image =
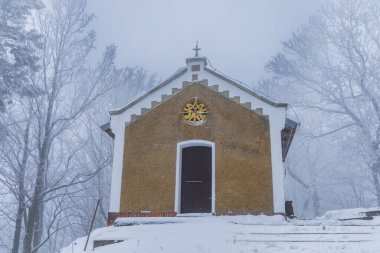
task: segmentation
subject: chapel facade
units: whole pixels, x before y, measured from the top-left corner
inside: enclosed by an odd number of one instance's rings
[[[109,218],[110,222],[117,217],[171,216],[201,213],[224,215],[263,213],[285,213],[284,178],[284,162],[298,124],[286,118],[287,104],[275,102],[207,67],[207,59],[202,57],[186,58],[186,67],[180,69],[172,76],[139,98],[122,108],[110,111],[111,121],[101,127],[114,139],[114,151],[110,208]]]

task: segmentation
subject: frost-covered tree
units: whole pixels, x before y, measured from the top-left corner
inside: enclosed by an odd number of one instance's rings
[[[43,8],[43,3],[39,0],[0,0],[0,110],[4,112],[6,105],[6,100],[14,93],[22,95],[29,95],[35,92],[29,80],[31,74],[38,70],[38,58],[36,50],[41,46],[39,33],[29,24],[31,12]]]
[[[87,60],[89,53],[94,49],[95,33],[88,27],[94,16],[86,13],[86,0],[52,0],[49,9],[38,13],[36,23],[42,36],[42,48],[40,52],[41,67],[32,82],[40,90],[40,95],[33,99],[33,112],[36,123],[36,128],[34,132],[36,169],[33,187],[31,191],[27,214],[28,219],[25,228],[25,234],[23,242],[23,253],[36,252],[48,240],[52,233],[49,225],[43,239],[45,219],[44,212],[51,208],[58,219],[60,214],[67,207],[65,203],[74,186],[83,183],[96,175],[96,168],[78,168],[74,158],[81,155],[85,142],[81,142],[84,134],[73,127],[91,106],[114,85],[120,73],[114,66],[115,46],[108,46],[104,53],[103,57],[95,67],[91,67]],[[51,224],[58,220],[52,219]]]
[[[357,174],[355,170],[361,170],[361,175],[367,175],[367,182],[372,183],[372,187],[367,187],[367,202],[371,202],[370,193],[375,200],[371,203],[380,205],[380,35],[380,2],[376,0],[331,0],[323,5],[316,15],[312,16],[306,25],[294,32],[291,39],[283,43],[283,50],[272,59],[267,65],[268,70],[274,78],[261,83],[261,88],[273,91],[280,90],[296,108],[301,118],[311,116],[320,119],[317,124],[308,125],[316,120],[305,120],[303,127],[308,129],[309,137],[316,137],[320,138],[334,135],[338,137],[329,140],[332,146],[339,142],[341,146],[340,152],[336,152],[336,160],[340,160],[345,166],[344,178],[351,176],[351,183],[356,180]],[[335,168],[342,167],[340,163],[335,163]]]
[[[36,12],[34,23],[42,37],[42,47],[37,52],[42,64],[30,79],[37,92],[31,96],[15,96],[7,111],[0,115],[0,123],[8,125],[3,142],[0,146],[0,187],[7,198],[7,205],[0,203],[1,213],[7,217],[7,230],[0,231],[0,239],[13,243],[4,243],[4,246],[13,252],[54,252],[73,239],[87,234],[96,200],[101,199],[101,205],[96,221],[96,227],[105,225],[109,194],[112,141],[99,127],[109,119],[108,110],[123,105],[151,87],[155,81],[155,76],[140,67],[117,69],[114,65],[115,47],[111,46],[106,49],[102,58],[96,65],[86,60],[94,47],[95,36],[89,25],[94,16],[86,14],[86,0],[54,0],[48,3],[49,8]]]
[[[0,124],[8,126],[2,133],[4,142],[0,142],[0,193],[3,198],[0,204],[0,246],[10,252],[17,253],[55,252],[73,239],[86,235],[97,198],[102,202],[96,221],[96,227],[105,225],[109,194],[112,141],[99,127],[109,119],[108,110],[123,105],[153,86],[157,78],[140,67],[116,68],[114,64],[116,46],[107,46],[102,58],[96,64],[88,60],[95,44],[95,33],[90,27],[94,16],[86,13],[86,0],[50,0],[44,2],[49,7],[36,10],[33,14],[33,22],[27,23],[40,34],[40,47],[33,53],[40,64],[34,72],[28,72],[27,78],[24,84],[33,88],[31,93],[16,92],[20,95],[13,97],[5,112],[0,114]]]

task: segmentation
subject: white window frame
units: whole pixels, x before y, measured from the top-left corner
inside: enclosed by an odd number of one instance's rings
[[[210,141],[202,140],[189,140],[177,143],[176,169],[176,174],[175,197],[175,204],[174,211],[180,216],[181,196],[181,186],[182,164],[182,149],[189,147],[198,146],[203,146],[211,148],[212,160],[212,176],[211,181],[212,179],[211,185],[212,189],[211,196],[212,197],[211,204],[211,213],[215,215],[215,143]]]

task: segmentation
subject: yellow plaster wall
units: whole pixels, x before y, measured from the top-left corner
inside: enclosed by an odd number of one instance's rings
[[[216,152],[216,212],[221,214],[229,212],[239,213],[258,212],[273,212],[269,124],[268,119],[255,113],[248,109],[210,89],[199,84],[194,84],[187,87],[130,124],[126,127],[120,212],[129,212],[150,211],[155,212],[174,211],[174,206],[176,167],[176,148],[178,142],[194,139],[200,139],[215,142]],[[191,101],[192,97],[196,97],[207,105],[210,112],[207,120],[202,126],[192,126],[184,122],[181,112],[185,104]]]

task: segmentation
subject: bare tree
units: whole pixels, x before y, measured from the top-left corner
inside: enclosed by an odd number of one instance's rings
[[[375,0],[338,0],[325,3],[317,14],[311,18],[308,24],[294,33],[291,39],[283,43],[284,49],[268,63],[267,68],[275,77],[260,84],[261,86],[270,85],[275,86],[289,94],[293,94],[292,101],[297,107],[309,112],[313,112],[326,119],[319,128],[320,132],[313,132],[314,137],[321,137],[342,132],[354,142],[360,152],[355,153],[356,158],[362,160],[362,167],[367,167],[371,173],[371,180],[378,205],[380,205],[380,88],[380,57],[380,2]]]
[[[327,188],[330,190],[330,186],[324,186],[324,177],[326,170],[331,170],[334,166],[334,156],[328,157],[328,155],[323,153],[327,152],[322,145],[316,140],[306,138],[304,137],[302,131],[295,139],[291,150],[289,159],[285,164],[286,176],[288,184],[287,188],[294,192],[292,198],[295,202],[296,215],[300,217],[312,217],[321,216],[326,208],[320,195],[323,194],[322,189]],[[339,194],[339,193],[332,191],[331,195]],[[331,184],[334,181],[330,180]]]
[[[133,100],[140,96],[145,92],[150,89],[158,82],[157,78],[157,74],[150,73],[142,67],[135,66],[133,67],[125,67],[123,74],[123,78],[119,84],[114,91],[110,92],[106,101],[114,108],[123,106]]]
[[[28,29],[27,21],[33,10],[39,10],[43,7],[43,3],[38,0],[21,0],[17,1],[7,0],[0,0],[0,111],[4,111],[6,107],[6,101],[14,94],[29,95],[34,93],[33,88],[28,80],[29,74],[38,70],[38,59],[36,52],[40,46],[39,40],[40,36],[35,29]]]
[[[41,69],[33,81],[40,90],[40,95],[34,98],[32,107],[37,126],[34,135],[36,146],[36,173],[33,190],[28,210],[28,215],[23,246],[23,253],[37,252],[43,242],[42,238],[43,232],[43,216],[46,199],[53,199],[52,194],[66,188],[83,182],[94,176],[97,172],[77,174],[67,177],[63,181],[62,174],[56,177],[59,181],[48,182],[49,170],[53,169],[55,174],[62,167],[64,174],[68,172],[71,159],[79,149],[62,156],[55,162],[52,156],[56,150],[63,152],[68,151],[54,145],[70,130],[70,128],[97,99],[110,89],[120,73],[115,69],[113,62],[115,55],[115,46],[108,47],[104,54],[103,58],[95,68],[89,68],[86,59],[94,46],[95,36],[93,31],[88,31],[88,26],[94,16],[86,14],[86,1],[67,0],[61,1],[52,0],[51,5],[51,11],[47,10],[39,13],[37,21],[38,28],[43,36],[43,47],[41,53]],[[64,162],[66,166],[60,166]]]
[[[102,204],[95,226],[104,226],[106,221],[107,206],[110,183],[110,168],[112,153],[112,140],[98,127],[108,120],[108,109],[122,105],[153,86],[156,80],[156,75],[152,75],[140,67],[118,69],[114,66],[115,46],[107,47],[102,59],[94,67],[87,59],[94,47],[95,35],[89,28],[93,15],[86,14],[86,0],[53,0],[45,2],[49,8],[37,12],[34,22],[38,31],[42,36],[42,44],[38,56],[40,60],[40,67],[36,73],[28,76],[28,82],[35,88],[32,96],[15,96],[13,104],[9,106],[8,111],[0,115],[1,123],[10,127],[4,134],[5,141],[0,147],[0,166],[5,167],[0,170],[0,184],[8,201],[0,204],[0,212],[6,218],[8,231],[13,232],[13,247],[4,242],[4,247],[11,248],[13,253],[19,252],[20,238],[24,237],[22,252],[27,253],[40,251],[47,252],[54,252],[74,237],[83,236],[87,231],[94,205],[97,199],[102,199]],[[7,234],[2,231],[0,226],[0,234]]]
[[[7,137],[3,147],[0,150],[1,155],[0,158],[2,163],[6,165],[1,173],[2,176],[0,180],[4,186],[8,188],[17,201],[17,212],[15,221],[15,225],[13,241],[12,252],[18,252],[19,246],[23,219],[25,210],[26,192],[25,179],[27,167],[27,162],[30,155],[29,148],[30,150],[30,131],[32,119],[31,109],[20,104],[15,111],[10,111],[9,117],[13,118],[5,120],[13,122],[15,123],[7,128],[6,133]],[[2,114],[2,122],[5,122],[4,117],[8,114]]]

